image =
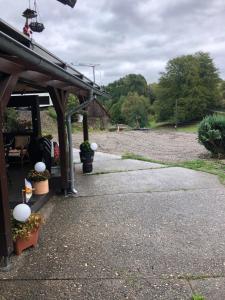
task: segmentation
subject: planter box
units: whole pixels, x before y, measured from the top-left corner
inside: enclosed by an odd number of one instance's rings
[[[40,195],[47,194],[49,191],[49,184],[48,180],[43,180],[45,181],[33,182],[32,181],[32,185],[34,189],[34,194],[36,195]]]
[[[39,234],[40,228],[37,228],[39,229],[31,233],[31,235],[26,239],[27,238],[21,239],[22,238],[17,239],[14,243],[14,250],[16,254],[16,255],[20,255],[22,252],[24,250],[31,247],[31,246],[35,247],[37,245]]]

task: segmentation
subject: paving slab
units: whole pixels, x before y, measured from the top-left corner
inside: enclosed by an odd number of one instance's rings
[[[192,287],[196,294],[199,294],[203,296],[205,300],[221,300],[225,299],[225,278],[208,278],[210,279],[195,280],[191,280],[190,283]]]
[[[153,300],[157,299],[170,300],[187,300],[191,299],[191,290],[187,282],[181,280],[177,281],[151,280],[152,281],[138,280],[135,278],[130,277],[126,279],[120,279],[78,280],[63,280],[65,281],[53,280],[49,281],[47,280],[32,282],[28,281],[12,282],[0,282],[0,289],[3,294],[4,292],[4,300],[42,300],[74,299],[79,300],[116,300],[120,299],[141,300]]]
[[[83,175],[76,173],[76,182],[79,192],[77,197],[56,197],[50,201],[55,204],[51,207],[50,216],[42,230],[38,248],[28,250],[14,261],[11,271],[7,273],[0,273],[0,295],[7,299],[135,299],[180,299],[190,299],[193,290],[207,296],[213,294],[213,282],[205,287],[204,282],[190,279],[199,279],[203,277],[219,277],[217,285],[222,286],[222,279],[225,274],[225,190],[216,176],[181,168],[153,168],[139,170],[139,163],[108,158],[104,160],[99,160],[99,164],[109,174]],[[132,166],[133,170],[126,171],[127,165]],[[116,166],[118,173],[110,173]],[[143,167],[149,168],[145,162]]]
[[[111,194],[119,194],[148,192],[161,191],[183,190],[196,189],[221,188],[221,185],[217,177],[210,174],[176,167],[171,168],[165,168],[146,170],[141,170],[129,172],[123,172],[107,174],[103,174],[94,176],[77,174],[76,179],[76,185],[79,195],[84,196]],[[120,161],[122,166],[123,161]]]
[[[163,168],[166,166],[161,164],[155,163],[146,162],[142,161],[134,160],[127,159],[122,161],[118,159],[107,159],[109,160],[98,161],[94,161],[93,164],[93,172],[88,175],[94,175],[98,174],[98,175],[106,173],[115,173],[132,171],[139,170],[143,170],[154,169]],[[75,165],[75,170],[78,174],[82,174],[82,164],[80,163]]]
[[[94,159],[95,161],[99,161],[114,160],[112,159],[117,160],[121,160],[121,156],[119,155],[110,154],[96,151],[95,154]],[[80,158],[79,154],[80,150],[74,148],[73,150],[74,162],[76,163],[80,163]]]
[[[90,278],[123,278],[126,274],[140,278],[145,277],[168,278],[181,276],[185,277],[191,274],[195,276],[207,275],[214,276],[225,274],[225,243],[224,228],[225,212],[224,191],[204,190],[200,191],[186,191],[143,194],[137,195],[102,196],[86,198],[59,199],[50,219],[42,231],[39,247],[30,251],[26,258],[26,268],[15,265],[13,270],[6,275],[19,279],[41,279]]]

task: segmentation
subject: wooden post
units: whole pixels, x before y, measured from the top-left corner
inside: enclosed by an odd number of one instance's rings
[[[88,141],[89,139],[88,126],[88,122],[87,109],[85,109],[85,112],[83,116],[83,139],[84,141]]]
[[[11,229],[11,225],[10,220],[11,222],[10,211],[9,203],[8,190],[8,182],[6,169],[5,158],[5,157],[2,128],[2,111],[0,114],[0,167],[1,171],[0,180],[0,256],[6,257],[10,255],[11,254],[13,250],[12,237]]]
[[[0,80],[0,168],[1,172],[0,177],[0,257],[4,257],[6,258],[12,253],[13,249],[10,212],[8,192],[8,182],[6,168],[5,156],[3,136],[3,118],[4,110],[6,107],[11,95],[14,88],[17,82],[18,74],[11,74]]]
[[[61,188],[65,193],[69,186],[68,177],[68,167],[67,146],[67,137],[65,127],[65,119],[66,103],[68,94],[62,90],[50,87],[49,86],[48,90],[54,106],[57,114],[58,137],[59,139],[60,157],[61,179]]]
[[[40,116],[39,99],[37,95],[32,102],[32,117],[33,133],[34,137],[41,137],[41,123]]]

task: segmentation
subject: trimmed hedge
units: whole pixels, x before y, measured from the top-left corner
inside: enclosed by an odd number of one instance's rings
[[[214,154],[225,154],[225,118],[224,116],[216,115],[211,115],[213,116],[208,116],[203,119],[199,125],[198,134],[198,139],[200,143],[204,145],[207,150]]]

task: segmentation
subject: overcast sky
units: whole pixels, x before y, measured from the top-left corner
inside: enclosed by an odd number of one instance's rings
[[[32,38],[68,63],[73,62],[74,64],[83,63],[101,64],[96,69],[96,82],[105,84],[114,81],[127,74],[132,73],[143,74],[149,83],[157,81],[168,60],[179,55],[190,54],[199,51],[208,51],[214,60],[222,78],[225,78],[225,0],[219,0],[109,0],[78,0],[74,10],[54,0],[37,0],[41,20],[46,28],[41,34],[35,33]],[[28,0],[0,0],[0,10],[2,18],[18,29],[22,29],[25,20],[21,16],[22,12],[28,5]],[[85,67],[76,67],[91,78],[91,68]]]

